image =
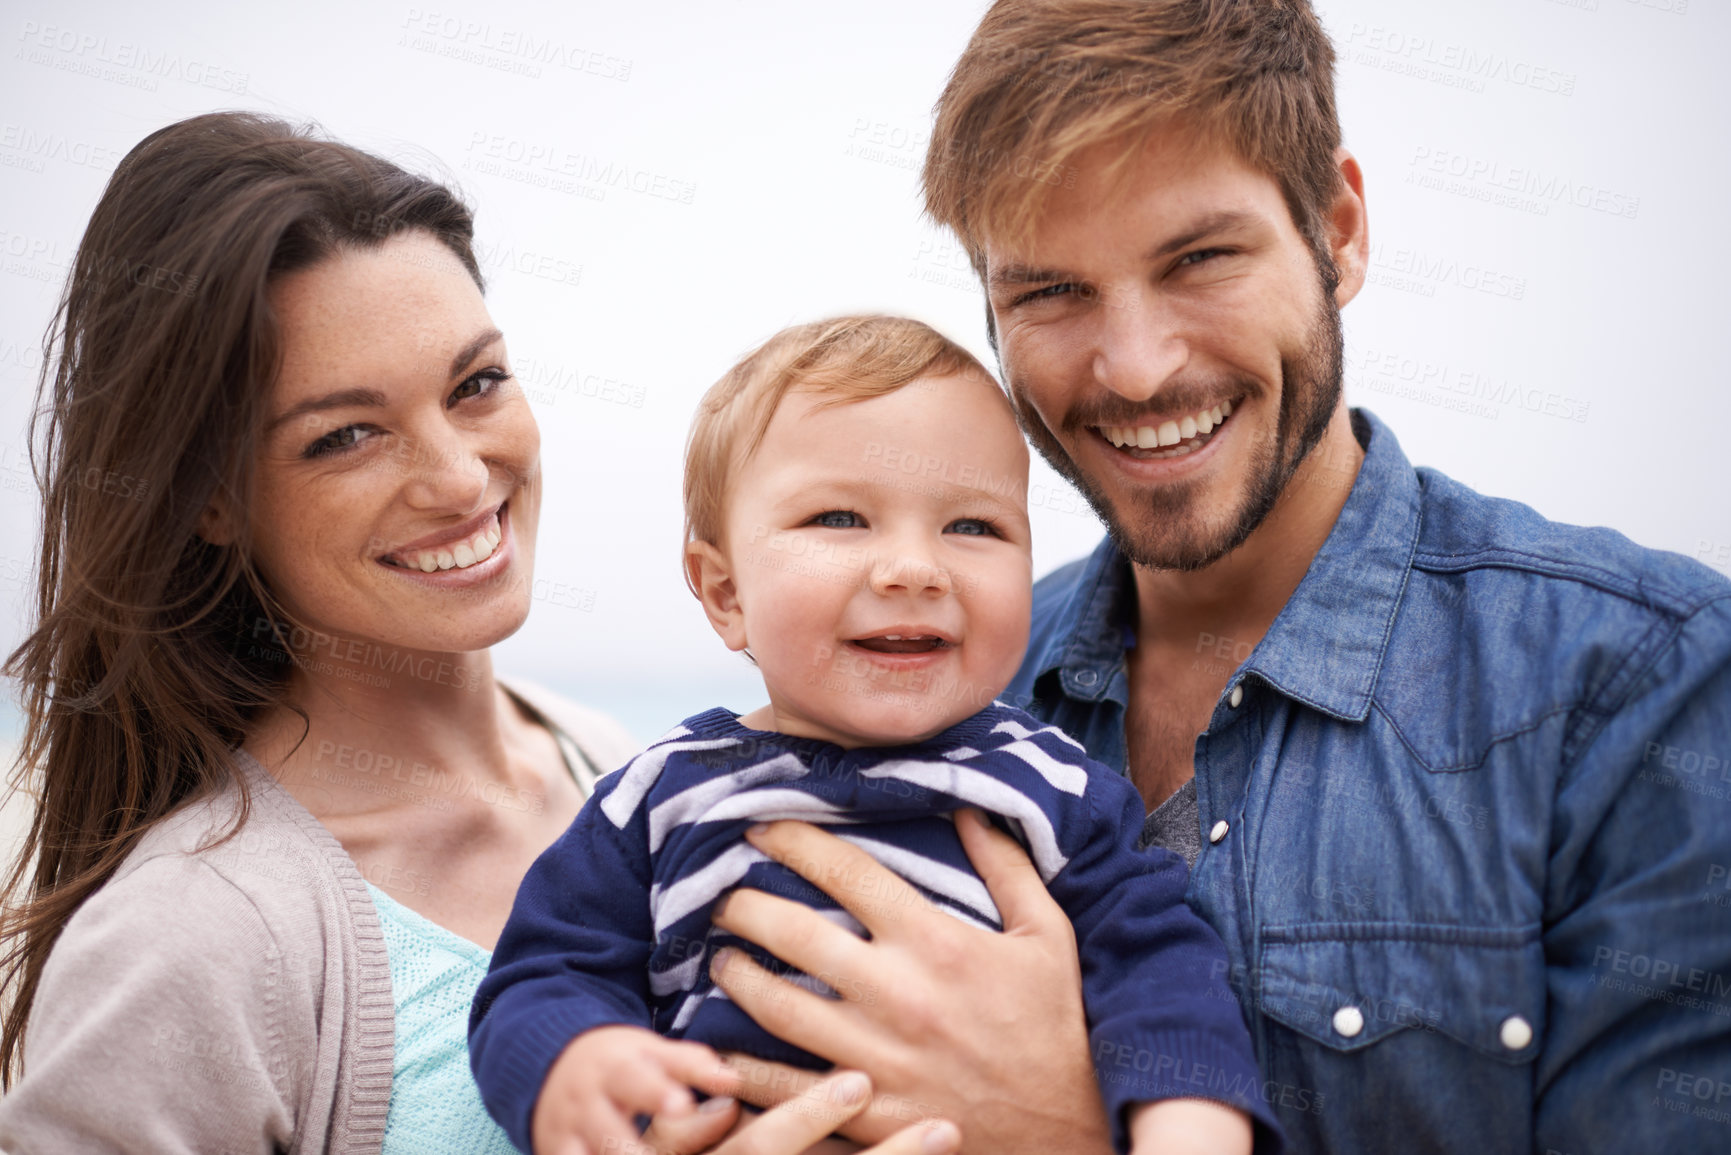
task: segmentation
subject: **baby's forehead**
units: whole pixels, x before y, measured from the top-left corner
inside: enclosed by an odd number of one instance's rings
[[[990,424],[1007,431],[1015,424],[1014,409],[1001,387],[991,378],[975,373],[923,375],[898,386],[865,391],[836,386],[826,382],[794,382],[778,400],[769,418],[769,424],[818,419],[835,428],[916,417],[937,418],[946,414],[995,415],[1003,420]],[[1024,444],[1018,435],[1005,438],[1006,443]]]
[[[900,387],[866,396],[828,388],[789,389],[770,418],[764,440],[774,440],[781,451],[794,447],[833,452],[863,444],[898,447],[904,451],[1027,459],[1027,448],[1009,403],[996,384],[988,379],[947,376],[918,378]]]
[[[950,378],[917,379],[897,389],[864,399],[818,388],[788,393],[748,468],[790,501],[804,488],[851,491],[863,497],[897,497],[950,503],[990,498],[1011,510],[1025,512],[1029,460],[1027,448],[1009,406],[991,380]]]

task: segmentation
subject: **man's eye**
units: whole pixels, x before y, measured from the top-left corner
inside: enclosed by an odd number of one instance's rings
[[[813,518],[807,524],[830,528],[854,528],[863,526],[863,521],[854,511],[838,510],[833,510],[821,513]]]
[[[962,518],[954,521],[947,526],[945,532],[976,536],[996,536],[996,527],[990,522],[984,519],[972,518]]]
[[[1228,250],[1216,248],[1198,250],[1187,254],[1179,260],[1179,265],[1195,265],[1222,256],[1228,255]]]
[[[449,404],[453,405],[457,402],[490,393],[500,384],[511,379],[512,375],[499,368],[490,368],[479,371],[459,384],[452,392]]]
[[[1013,300],[1012,304],[1017,305],[1034,302],[1039,300],[1050,299],[1069,294],[1077,294],[1086,299],[1087,294],[1076,284],[1066,282],[1045,286],[1020,295]]]
[[[305,449],[303,456],[313,458],[347,451],[365,439],[374,435],[374,431],[368,427],[359,425],[349,425],[333,431],[314,441]]]

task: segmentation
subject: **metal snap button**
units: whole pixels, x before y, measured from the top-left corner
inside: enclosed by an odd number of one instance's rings
[[[1503,1045],[1512,1052],[1526,1048],[1533,1040],[1533,1031],[1531,1026],[1521,1015],[1509,1016],[1500,1026],[1500,1039]]]
[[[1209,837],[1211,843],[1218,843],[1224,839],[1230,828],[1228,822],[1224,820],[1220,820],[1215,823],[1210,832]]]
[[[1243,693],[1242,684],[1233,686],[1228,697],[1228,706],[1235,709],[1241,705],[1243,698]]]
[[[1093,686],[1098,680],[1098,675],[1096,671],[1090,670],[1082,670],[1077,673],[1075,677],[1078,684],[1086,686]]]
[[[1364,1019],[1361,1011],[1355,1006],[1348,1005],[1338,1009],[1333,1016],[1332,1025],[1335,1031],[1343,1037],[1350,1038],[1357,1036],[1364,1028]]]

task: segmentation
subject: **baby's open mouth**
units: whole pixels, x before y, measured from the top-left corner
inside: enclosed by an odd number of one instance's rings
[[[890,633],[852,640],[852,644],[876,653],[895,654],[925,653],[950,647],[955,644],[937,635],[925,634],[913,634],[909,635]]]
[[[1139,460],[1157,460],[1185,456],[1205,446],[1233,413],[1233,401],[1225,401],[1207,409],[1175,419],[1149,425],[1103,425],[1095,427],[1098,433],[1111,444]]]

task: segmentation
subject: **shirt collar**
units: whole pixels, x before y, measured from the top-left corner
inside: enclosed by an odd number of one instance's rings
[[[1259,645],[1231,681],[1234,686],[1252,673],[1288,697],[1342,720],[1365,720],[1410,567],[1420,527],[1421,492],[1416,474],[1391,431],[1366,410],[1352,410],[1353,428],[1366,454],[1338,520],[1299,585]],[[1095,702],[1106,696],[1125,651],[1135,592],[1131,567],[1108,535],[1088,559],[1068,598],[1061,605],[1035,667],[1040,678],[1055,670],[1066,695]]]
[[[1344,721],[1365,720],[1412,563],[1420,527],[1422,494],[1416,474],[1391,431],[1366,410],[1352,410],[1353,428],[1365,450],[1364,459],[1338,520],[1298,586],[1233,683],[1253,673],[1285,695]]]
[[[1062,691],[1072,698],[1096,702],[1107,696],[1126,649],[1134,643],[1134,580],[1130,564],[1107,535],[1086,560],[1080,576],[1055,615],[1053,627],[1041,649],[1034,667],[1037,679],[1056,671]]]

